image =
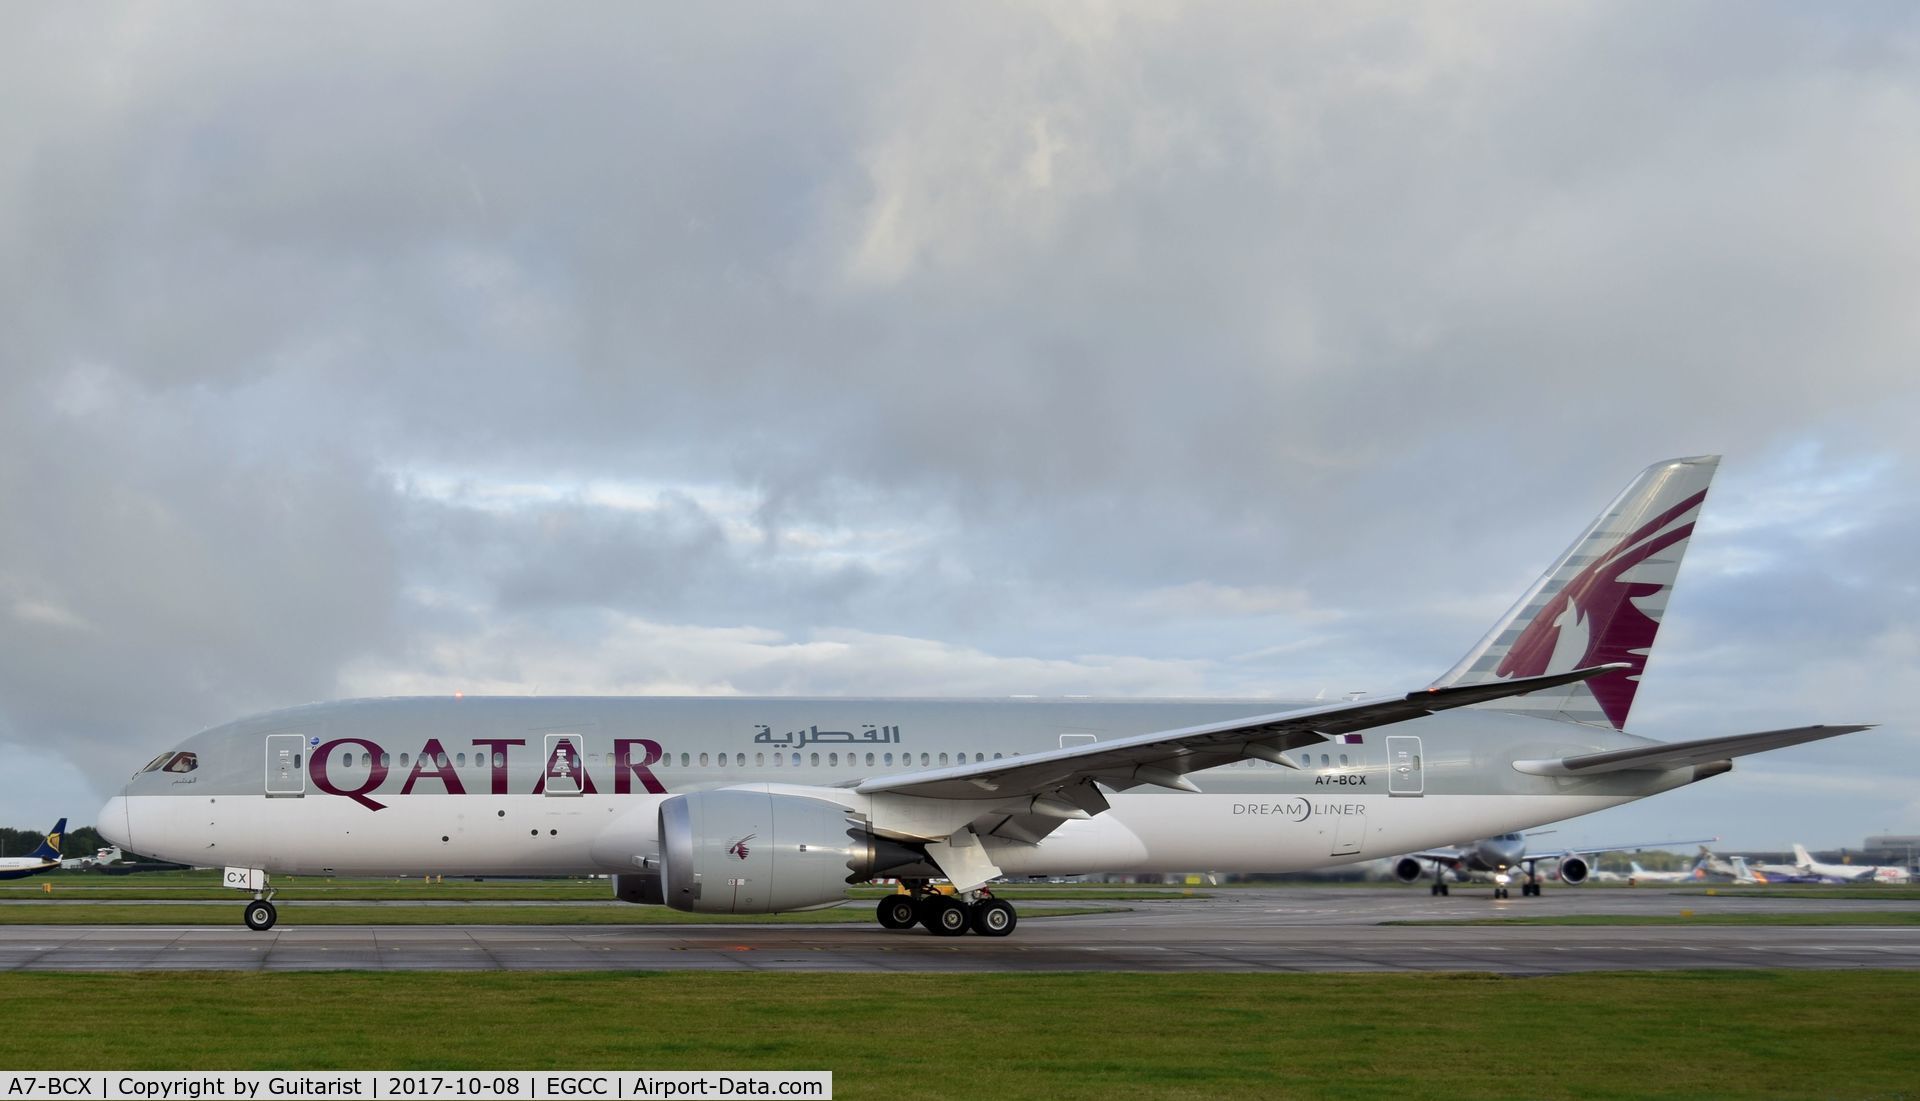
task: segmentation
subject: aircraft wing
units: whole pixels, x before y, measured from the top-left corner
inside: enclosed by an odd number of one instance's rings
[[[1563,757],[1515,761],[1513,766],[1517,771],[1535,775],[1564,776],[1592,775],[1627,770],[1666,769],[1723,761],[1739,756],[1796,745],[1869,729],[1871,725],[1820,725],[1670,743],[1657,743],[1628,749],[1573,755]]]
[[[1040,819],[1002,832],[1011,837],[1045,832],[1066,818],[1085,818],[1108,808],[1095,783],[1122,790],[1145,784],[1198,791],[1184,775],[1251,757],[1288,764],[1280,752],[1440,711],[1586,680],[1624,667],[1614,663],[1557,674],[1472,685],[1441,687],[1151,733],[1085,745],[928,771],[871,778],[857,784],[859,794],[895,793],[922,797],[977,800],[1002,795],[1012,804],[1024,799]]]

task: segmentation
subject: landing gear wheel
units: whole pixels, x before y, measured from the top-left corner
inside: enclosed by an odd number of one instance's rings
[[[918,919],[914,900],[910,895],[894,894],[881,899],[877,908],[877,921],[883,927],[889,929],[902,929],[911,927]]]
[[[1450,895],[1450,890],[1449,885],[1443,883],[1436,885],[1438,895],[1445,897]]]
[[[267,931],[277,922],[277,911],[272,903],[264,900],[255,900],[248,903],[244,912],[244,921],[248,928],[255,931]]]
[[[1012,904],[996,899],[988,899],[976,903],[971,909],[970,924],[974,933],[981,936],[1000,937],[1010,935],[1017,923],[1017,915]]]
[[[1510,897],[1508,888],[1502,887],[1496,887],[1493,893],[1495,899],[1507,899]]]
[[[950,896],[938,895],[933,897],[926,903],[921,920],[931,933],[937,936],[959,936],[967,932],[969,916],[966,904]]]

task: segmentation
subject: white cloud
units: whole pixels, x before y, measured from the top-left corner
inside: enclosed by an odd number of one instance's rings
[[[0,444],[0,729],[62,747],[102,789],[188,728],[336,691],[1291,693],[1422,684],[1459,655],[1634,470],[1668,454],[1728,454],[1639,706],[1651,734],[1726,732],[1832,718],[1910,724],[1920,478],[1916,463],[1920,151],[1920,19],[1903,9],[1514,7],[1467,20],[1390,6],[847,8],[718,21],[699,9],[606,8],[569,21],[508,7],[434,5],[108,19],[65,5],[0,13],[0,98],[33,107],[0,116]],[[1788,811],[1687,791],[1646,809],[1707,806],[1756,832],[1849,816],[1838,792]]]
[[[421,638],[399,661],[357,661],[341,671],[341,691],[353,696],[481,694],[607,695],[822,695],[951,696],[1069,695],[1160,696],[1192,694],[1206,687],[1206,669],[1200,662],[1097,655],[1052,660],[998,656],[933,640],[842,629],[822,630],[800,640],[758,627],[718,628],[656,623],[628,616],[603,616],[585,638],[564,630],[523,623],[473,634]]]

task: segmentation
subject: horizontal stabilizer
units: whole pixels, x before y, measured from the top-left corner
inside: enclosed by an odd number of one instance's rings
[[[1669,769],[1727,760],[1731,758],[1810,742],[1869,729],[1872,725],[1818,725],[1673,743],[1656,743],[1634,748],[1551,758],[1516,761],[1513,766],[1517,771],[1534,775],[1561,776],[1590,775],[1631,770]]]

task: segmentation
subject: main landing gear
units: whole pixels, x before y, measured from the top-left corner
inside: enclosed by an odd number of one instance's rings
[[[1010,935],[1017,924],[1017,914],[1011,903],[994,898],[985,888],[966,893],[965,897],[928,891],[920,883],[910,886],[910,893],[889,895],[879,901],[876,917],[880,925],[889,929],[904,929],[916,924],[924,925],[935,936],[959,936],[971,931],[980,936],[999,937]]]

